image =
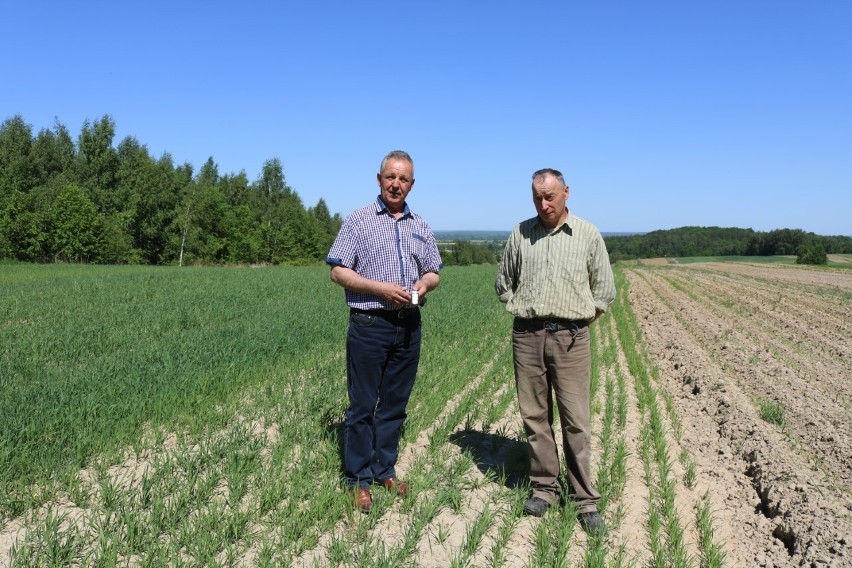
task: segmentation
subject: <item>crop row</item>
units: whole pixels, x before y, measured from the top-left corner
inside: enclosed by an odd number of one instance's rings
[[[329,282],[327,270],[315,267],[263,269],[183,269],[54,267],[49,276],[37,267],[19,267],[4,275],[11,299],[0,316],[3,391],[0,412],[9,413],[0,438],[1,534],[14,534],[15,544],[9,555],[15,566],[116,565],[301,566],[570,566],[629,566],[649,554],[659,566],[719,565],[720,553],[705,500],[692,501],[695,521],[682,519],[674,502],[678,493],[692,488],[695,480],[688,449],[678,449],[678,417],[655,383],[654,372],[623,290],[613,310],[592,327],[593,354],[594,474],[602,497],[599,507],[611,529],[608,537],[584,538],[570,501],[538,520],[523,516],[522,505],[528,490],[524,437],[516,411],[509,333],[510,319],[493,295],[494,267],[448,267],[424,309],[424,352],[401,444],[400,470],[414,491],[400,501],[379,490],[372,514],[355,514],[341,483],[340,429],[346,407],[344,349],[347,313],[340,290]],[[648,539],[641,551],[632,548],[621,525],[638,510],[637,502],[647,503],[647,516],[640,518]],[[683,534],[690,523],[700,532],[698,549],[689,549]],[[630,478],[645,488],[642,496],[624,492]]]

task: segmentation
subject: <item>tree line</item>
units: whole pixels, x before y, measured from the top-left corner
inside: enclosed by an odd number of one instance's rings
[[[129,135],[114,147],[115,123],[109,115],[83,125],[76,141],[61,122],[35,133],[19,114],[0,124],[0,258],[34,262],[66,262],[168,264],[289,263],[322,262],[343,221],[339,214],[331,215],[323,198],[311,207],[305,207],[297,193],[286,183],[281,160],[274,158],[264,162],[260,176],[251,183],[244,172],[221,175],[212,157],[196,172],[190,163],[176,165],[168,152],[155,159],[137,139]],[[611,261],[669,256],[749,256],[796,255],[800,263],[824,263],[826,253],[852,253],[852,238],[843,236],[820,236],[792,228],[759,233],[750,229],[707,227],[685,227],[636,235],[605,236]],[[476,241],[461,239],[441,244],[442,257],[448,266],[499,262],[503,241],[489,239]]]
[[[155,159],[135,137],[127,136],[114,147],[115,121],[108,115],[83,125],[75,142],[66,127],[57,120],[52,129],[43,129],[34,135],[32,127],[18,114],[0,124],[0,258],[37,262],[137,263],[148,264],[303,263],[323,260],[342,222],[339,214],[331,215],[323,198],[311,207],[305,207],[297,193],[286,183],[281,161],[275,157],[264,162],[259,178],[250,182],[244,171],[236,174],[221,174],[212,157],[196,172],[190,163],[176,165],[168,152]]]
[[[444,265],[450,266],[454,265],[463,266],[482,264],[496,264],[502,256],[505,241],[486,241],[457,240],[453,241],[440,241],[438,246]]]
[[[852,237],[842,236],[822,236],[796,229],[780,229],[767,232],[760,232],[750,229],[710,227],[684,227],[630,235],[603,235],[612,262],[642,258],[677,257],[755,256],[795,255],[799,264],[827,264],[827,254],[852,254]],[[449,265],[492,264],[500,261],[505,243],[505,239],[496,234],[494,240],[448,240],[438,242],[444,264]],[[458,235],[463,238],[468,235]]]
[[[609,236],[604,236],[611,262],[640,258],[721,256],[754,256],[797,255],[797,262],[809,264],[826,264],[826,254],[852,254],[852,236],[821,236],[798,229],[779,229],[767,232],[760,232],[750,229],[710,227],[683,227],[669,230],[660,230],[642,234]]]

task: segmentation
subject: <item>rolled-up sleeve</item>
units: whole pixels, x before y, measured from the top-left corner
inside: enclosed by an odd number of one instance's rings
[[[356,224],[350,215],[344,222],[333,243],[326,258],[326,263],[332,266],[343,266],[349,268],[354,268],[355,264],[358,239]]]

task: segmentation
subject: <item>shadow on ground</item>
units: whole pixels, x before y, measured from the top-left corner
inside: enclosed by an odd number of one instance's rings
[[[471,456],[480,472],[487,477],[494,479],[508,488],[513,489],[519,485],[528,483],[528,469],[527,448],[526,444],[502,435],[467,429],[452,433],[449,437],[449,441]]]

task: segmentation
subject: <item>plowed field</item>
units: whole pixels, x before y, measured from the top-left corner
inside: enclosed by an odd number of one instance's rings
[[[659,367],[659,387],[671,393],[683,426],[683,443],[691,450],[700,470],[699,485],[710,490],[731,566],[852,566],[852,310],[852,273],[783,266],[713,263],[627,271],[630,303],[640,324],[646,347]],[[761,419],[761,409],[769,405],[784,410],[781,425]]]

